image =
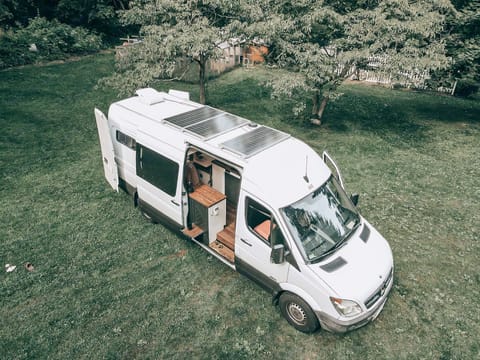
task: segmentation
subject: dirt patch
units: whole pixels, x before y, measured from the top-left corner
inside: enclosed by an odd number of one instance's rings
[[[164,258],[168,259],[172,259],[184,257],[189,252],[185,249],[182,249],[176,253],[165,256]]]

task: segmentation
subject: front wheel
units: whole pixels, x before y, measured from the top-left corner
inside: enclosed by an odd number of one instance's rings
[[[318,329],[319,323],[315,314],[307,303],[299,297],[290,293],[283,293],[280,297],[279,302],[280,310],[282,314],[289,323],[298,330],[305,333],[313,333]]]

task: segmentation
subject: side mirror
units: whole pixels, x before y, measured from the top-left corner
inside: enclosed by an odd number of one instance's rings
[[[276,244],[278,245],[274,245],[271,252],[271,262],[275,264],[280,264],[284,262],[285,260],[285,248],[283,244]]]
[[[355,193],[351,195],[350,198],[352,202],[355,206],[357,206],[359,199],[359,194]]]

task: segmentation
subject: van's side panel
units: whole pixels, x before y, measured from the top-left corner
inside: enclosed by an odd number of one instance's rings
[[[160,219],[183,227],[182,195],[183,189],[182,183],[184,166],[185,153],[165,143],[156,141],[149,136],[137,136],[136,154],[137,193],[140,205],[152,215],[156,215],[160,217],[164,216],[166,219]]]
[[[305,265],[301,272],[294,270],[289,272],[288,282],[284,283],[282,287],[284,291],[288,291],[293,293],[305,300],[314,311],[327,311],[331,314],[335,314],[337,312],[332,308],[332,304],[329,300],[329,294],[321,285],[323,282],[312,272]]]

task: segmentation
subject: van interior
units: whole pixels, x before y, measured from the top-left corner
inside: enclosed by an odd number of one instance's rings
[[[184,177],[184,186],[188,195],[188,208],[186,216],[187,225],[183,231],[186,236],[193,238],[210,248],[232,264],[234,260],[236,216],[240,189],[241,177],[239,170],[223,161],[195,148],[189,148],[186,154]]]

